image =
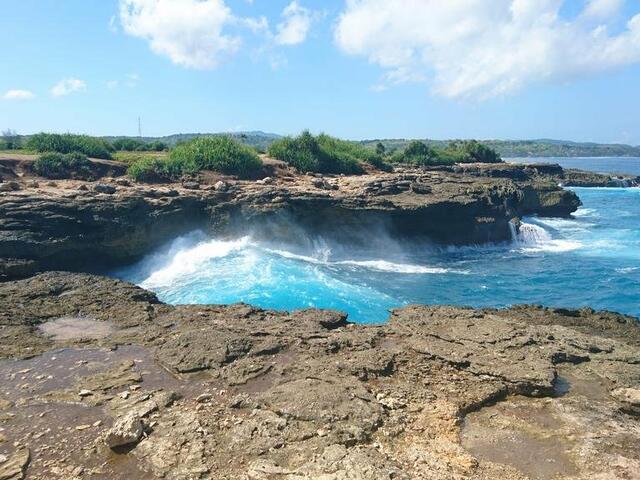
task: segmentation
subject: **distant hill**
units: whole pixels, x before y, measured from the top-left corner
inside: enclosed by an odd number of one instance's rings
[[[578,142],[544,139],[536,140],[482,140],[482,142],[496,150],[504,158],[521,157],[640,157],[640,146],[633,146],[621,144],[602,144],[585,142],[585,143]],[[379,141],[384,145],[389,152],[404,148],[411,140],[407,139],[378,139],[359,142],[374,149]],[[450,141],[431,140],[427,139],[423,142],[436,147],[445,147]]]

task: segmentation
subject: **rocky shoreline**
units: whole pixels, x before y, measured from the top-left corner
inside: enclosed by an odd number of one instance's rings
[[[30,176],[27,167],[15,172],[10,180],[6,172],[0,199],[0,279],[22,278],[40,271],[55,270],[91,271],[132,262],[156,247],[195,228],[218,236],[244,234],[248,231],[276,240],[295,237],[295,228],[301,228],[309,233],[330,234],[345,242],[358,242],[357,233],[378,226],[401,238],[425,238],[442,244],[476,244],[509,240],[512,234],[510,223],[524,215],[568,216],[579,207],[580,201],[574,193],[558,186],[558,174],[539,168],[515,165],[469,165],[462,168],[444,167],[430,170],[401,168],[392,173],[374,172],[359,176],[326,176],[300,175],[276,163],[262,180],[242,181],[211,175],[184,179],[181,183],[152,185],[132,183],[124,177],[105,177],[94,183],[76,179],[49,181]]]
[[[393,311],[387,325],[371,326],[350,324],[340,312],[307,310],[289,313],[263,310],[246,305],[216,306],[171,306],[160,303],[153,294],[121,281],[82,274],[52,272],[0,285],[0,360],[3,388],[0,397],[0,450],[8,459],[0,465],[1,478],[60,479],[92,478],[241,479],[411,479],[636,478],[640,463],[637,446],[640,441],[640,331],[636,319],[612,313],[523,306],[505,310],[412,306]]]
[[[149,292],[128,283],[91,274],[53,271],[89,272],[130,262],[176,236],[197,228],[219,236],[250,232],[276,239],[295,236],[299,230],[321,233],[339,230],[343,241],[359,242],[357,233],[377,225],[400,236],[456,244],[507,241],[522,215],[568,216],[581,205],[578,196],[558,185],[613,181],[606,176],[569,172],[555,166],[471,165],[348,176],[299,175],[274,162],[261,180],[244,182],[207,173],[175,184],[135,185],[115,165],[101,164],[106,176],[97,181],[73,179],[51,181],[31,176],[27,160],[5,164],[0,160],[0,361],[0,480],[157,479],[327,480],[412,479],[634,479],[640,470],[640,328],[637,319],[616,313],[524,306],[501,310],[417,305],[394,310],[385,325],[355,325],[339,312],[312,309],[292,312],[269,311],[246,305],[165,305]]]

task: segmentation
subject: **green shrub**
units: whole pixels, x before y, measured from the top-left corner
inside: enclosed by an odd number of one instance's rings
[[[40,133],[30,137],[26,145],[28,149],[41,153],[50,152],[55,152],[65,154],[78,152],[93,158],[110,159],[113,148],[107,141],[99,138],[83,135],[61,134]]]
[[[411,142],[403,151],[394,153],[391,160],[395,163],[402,163],[419,166],[448,165],[456,162],[452,155],[445,151],[436,149],[418,140]]]
[[[294,137],[285,137],[274,141],[269,147],[268,152],[270,156],[285,162],[304,172],[333,173],[356,174],[363,173],[363,162],[386,170],[390,168],[385,162],[381,155],[372,150],[357,144],[332,137],[328,135],[322,134],[315,137],[306,130],[301,135]]]
[[[450,143],[446,150],[449,153],[454,157],[456,162],[461,163],[498,163],[502,162],[500,155],[493,149],[484,144],[474,140],[470,140],[466,141],[455,141]]]
[[[137,181],[148,182],[167,181],[178,177],[183,173],[177,163],[173,163],[167,158],[143,158],[132,163],[128,168],[127,173]]]
[[[53,152],[43,154],[37,158],[33,165],[34,172],[43,177],[53,179],[60,179],[69,178],[75,176],[91,176],[91,163],[85,155],[77,152],[65,154]]]
[[[262,163],[254,149],[226,136],[217,136],[215,137],[201,137],[175,147],[170,153],[169,157],[171,162],[179,164],[185,173],[196,172],[202,170],[212,170],[227,174],[243,177],[251,176],[261,169]]]
[[[127,171],[134,179],[141,181],[156,181],[164,179],[175,179],[184,174],[195,173],[202,170],[210,170],[246,178],[255,175],[262,168],[262,163],[255,151],[251,148],[225,136],[218,136],[214,137],[202,137],[176,146],[170,153],[168,158],[146,158],[133,162]]]
[[[153,151],[158,152],[168,149],[167,144],[161,141],[145,142],[139,139],[131,138],[118,138],[112,142],[112,146],[116,151],[139,152],[149,152]]]

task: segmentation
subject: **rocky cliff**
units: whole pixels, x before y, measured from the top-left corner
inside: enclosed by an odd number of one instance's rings
[[[528,168],[504,164],[499,166],[468,166],[463,169],[399,169],[393,173],[375,173],[358,176],[312,176],[295,174],[285,170],[259,181],[240,181],[219,177],[192,179],[181,184],[151,185],[133,184],[123,178],[104,178],[99,182],[64,180],[51,182],[21,176],[0,184],[5,186],[0,193],[0,277],[16,278],[39,271],[54,269],[90,271],[132,261],[165,242],[196,227],[218,235],[235,234],[258,229],[273,239],[293,237],[291,227],[301,227],[312,233],[328,233],[345,241],[358,241],[353,234],[379,224],[401,238],[424,237],[436,242],[451,244],[474,244],[509,240],[511,233],[509,223],[513,218],[525,215],[568,216],[581,204],[575,194],[558,187],[557,181]]]

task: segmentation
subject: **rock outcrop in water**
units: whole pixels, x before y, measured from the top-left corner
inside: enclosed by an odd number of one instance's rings
[[[576,195],[559,187],[557,180],[530,167],[504,165],[472,165],[431,169],[399,169],[393,173],[375,173],[359,176],[315,176],[299,175],[280,167],[274,169],[273,176],[257,181],[243,181],[207,176],[178,184],[156,185],[133,184],[123,178],[104,178],[98,183],[69,180],[50,182],[14,174],[15,187],[0,193],[0,278],[19,278],[40,271],[55,269],[91,271],[132,261],[172,238],[197,228],[219,235],[245,233],[258,227],[273,240],[295,236],[292,227],[301,227],[310,233],[330,233],[344,241],[358,241],[357,234],[376,226],[402,238],[420,237],[447,244],[473,244],[508,240],[511,234],[509,224],[512,219],[523,215],[568,216],[581,205]]]
[[[0,357],[23,360],[0,360],[0,450],[12,458],[30,450],[29,479],[109,478],[114,479],[470,479],[635,478],[640,470],[638,399],[640,391],[640,329],[635,319],[611,313],[523,306],[505,310],[412,306],[393,311],[387,325],[353,325],[340,312],[307,310],[290,313],[262,310],[246,305],[218,306],[171,306],[160,303],[153,294],[121,281],[81,274],[51,272],[24,280],[0,284]],[[55,326],[62,318],[67,328],[75,319],[83,327],[74,334],[57,335]],[[28,465],[12,460],[18,479]],[[90,322],[110,325],[93,333]]]

